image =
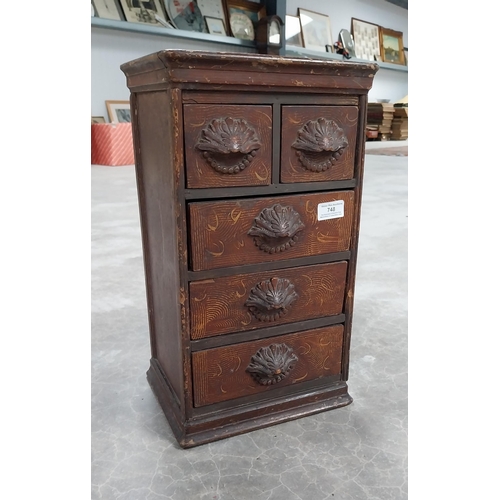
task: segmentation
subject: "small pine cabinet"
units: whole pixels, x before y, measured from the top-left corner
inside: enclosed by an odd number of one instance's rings
[[[377,64],[196,51],[164,50],[121,65],[129,87],[152,354],[147,378],[181,447],[187,448],[327,410],[343,407],[352,401],[347,385],[362,190],[367,96],[378,68]]]

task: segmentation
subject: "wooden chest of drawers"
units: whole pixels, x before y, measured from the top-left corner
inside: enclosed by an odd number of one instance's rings
[[[165,50],[121,65],[131,92],[131,108],[152,352],[147,378],[181,446],[190,447],[349,404],[352,400],[347,391],[349,356],[362,185],[367,97],[378,65],[238,54]]]

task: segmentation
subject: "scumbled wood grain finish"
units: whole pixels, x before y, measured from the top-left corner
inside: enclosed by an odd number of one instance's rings
[[[306,381],[340,373],[343,329],[343,325],[334,326],[267,339],[193,353],[193,377],[195,406],[202,406],[254,394],[260,394],[278,387],[282,387]],[[262,348],[273,344],[284,344],[292,349],[297,358],[295,365],[287,377],[276,384],[270,385],[262,385],[246,370],[255,354]]]
[[[344,251],[349,249],[354,205],[354,191],[340,191],[314,194],[209,202],[196,202],[189,205],[191,229],[191,260],[193,271],[288,259]],[[278,204],[284,207],[292,207],[298,214],[305,228],[296,233],[297,239],[293,245],[280,252],[272,253],[262,250],[256,244],[255,237],[249,234],[257,217],[265,210]],[[344,216],[340,218],[318,221],[317,216],[318,204],[338,200],[344,200]]]
[[[208,105],[184,104],[184,126],[187,188],[200,188],[234,186],[269,185],[271,181],[271,154],[272,146],[271,142],[272,122],[271,106],[246,105]],[[205,156],[206,150],[200,149],[199,144],[203,131],[207,129],[214,120],[223,120],[223,130],[215,132],[215,139],[222,143],[233,138],[237,148],[233,151],[229,151],[225,154],[214,154],[213,158],[225,168],[245,162],[249,165],[235,173],[223,173],[213,168]],[[238,148],[250,136],[260,143],[251,156],[238,152]],[[237,120],[243,124],[236,132],[237,137],[234,137],[227,124],[228,120]]]
[[[342,313],[347,267],[347,262],[341,262],[299,267],[259,273],[243,274],[222,278],[190,283],[191,319],[191,335],[193,340],[235,332],[245,331],[314,318],[336,315]],[[275,320],[269,321],[259,320],[246,304],[254,287],[265,280],[269,280],[275,278],[289,281],[296,296],[284,315]]]
[[[181,447],[187,448],[351,404],[347,385],[362,188],[367,96],[378,68],[377,64],[262,55],[181,50],[163,50],[120,65],[131,93],[130,97],[151,344],[151,356],[147,379]],[[317,222],[318,204],[342,199],[345,203],[344,217]],[[318,145],[331,152],[339,164],[324,158]],[[215,156],[235,154],[235,165]],[[295,156],[285,163],[281,153]]]
[[[353,178],[358,115],[358,108],[353,106],[282,106],[282,137],[281,160],[281,182],[287,183],[344,180]],[[295,146],[301,132],[310,122],[314,124],[321,120],[331,121],[340,128],[347,142],[345,149],[338,159],[333,158],[332,165],[323,171],[313,171],[304,166],[299,157],[300,150]],[[324,163],[331,158],[333,154],[323,148],[323,142],[327,143],[332,131],[327,129],[325,138],[319,126],[318,130],[314,130],[314,135],[317,142],[317,149],[323,151],[319,152],[304,153],[310,156],[311,165]]]

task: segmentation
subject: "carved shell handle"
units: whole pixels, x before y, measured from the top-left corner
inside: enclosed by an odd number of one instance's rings
[[[286,378],[297,362],[298,358],[293,352],[292,348],[284,344],[271,344],[270,346],[259,349],[252,357],[246,371],[251,374],[256,381],[262,385],[272,385],[277,383]]]
[[[291,146],[296,149],[296,153],[301,164],[307,169],[314,172],[321,172],[331,168],[344,152],[348,145],[348,141],[343,130],[335,121],[326,119],[321,117],[316,120],[310,120],[298,131],[296,140]]]
[[[260,321],[269,322],[277,320],[286,314],[290,305],[299,297],[294,289],[294,285],[288,280],[284,278],[275,278],[277,277],[260,282],[254,287],[253,287],[245,304],[253,315]]]
[[[259,249],[272,254],[284,251],[294,245],[298,239],[298,233],[306,227],[301,220],[299,214],[290,206],[283,206],[277,204],[271,207],[263,209],[259,215],[254,220],[254,224],[247,234],[254,237],[254,242]]]
[[[204,157],[214,170],[223,174],[235,174],[245,169],[251,162],[256,155],[258,150],[262,145],[257,133],[253,127],[244,119],[235,119],[230,117],[213,119],[201,132],[200,136],[195,146],[198,150],[202,151]]]

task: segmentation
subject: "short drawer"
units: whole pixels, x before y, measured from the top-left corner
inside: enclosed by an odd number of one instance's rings
[[[358,115],[358,108],[354,106],[283,106],[282,113],[281,178],[281,182],[288,183],[344,180],[353,178],[356,146]]]
[[[277,388],[341,373],[341,362],[344,325],[327,327],[266,339],[196,352],[192,354],[194,405],[198,407],[246,396],[262,393]]]
[[[337,191],[275,197],[243,199],[209,202],[194,202],[189,205],[190,222],[191,266],[194,271],[275,261],[345,251],[349,249],[351,236],[354,208],[354,191]],[[329,215],[326,210],[333,210]]]
[[[291,322],[342,314],[346,279],[347,261],[340,262],[298,267],[258,273],[243,274],[215,279],[191,282],[190,287],[191,339],[199,339],[228,333],[259,329]]]
[[[186,174],[186,183],[188,188],[200,188],[269,185],[271,181],[272,121],[271,106],[249,105],[218,105],[184,104],[184,127]]]

